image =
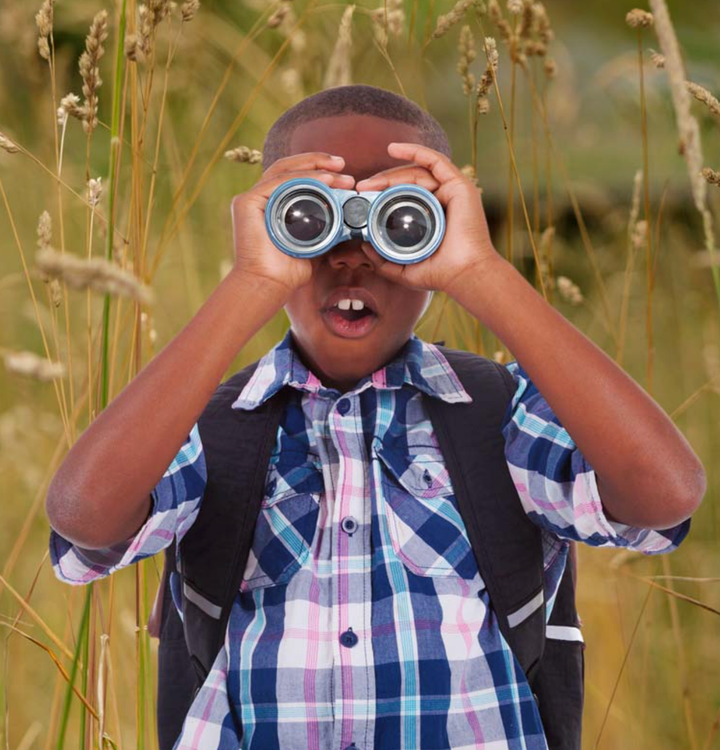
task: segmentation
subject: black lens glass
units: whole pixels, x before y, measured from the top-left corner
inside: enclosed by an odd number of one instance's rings
[[[420,243],[426,236],[430,228],[428,214],[417,207],[404,205],[391,210],[388,214],[385,223],[385,229],[389,240],[399,247],[412,247]]]
[[[307,242],[315,240],[321,236],[327,227],[329,213],[327,209],[315,200],[307,198],[298,198],[291,203],[284,217],[285,228],[291,237],[301,242]]]

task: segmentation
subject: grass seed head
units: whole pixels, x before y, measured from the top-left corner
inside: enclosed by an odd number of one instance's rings
[[[199,0],[186,0],[181,7],[181,14],[182,22],[187,23],[194,19],[199,10],[200,4]]]
[[[464,17],[466,11],[472,8],[476,8],[478,12],[484,12],[485,9],[482,0],[459,0],[448,13],[438,17],[436,23],[436,27],[430,38],[434,40],[443,36]]]
[[[701,170],[701,174],[708,184],[720,186],[720,172],[716,171],[711,168],[706,167]]]
[[[51,247],[52,241],[52,221],[49,213],[46,209],[41,215],[38,221],[37,231],[38,241],[38,248],[41,250]]]
[[[272,13],[267,22],[267,28],[276,28],[281,25],[281,24],[290,11],[290,6],[288,0],[284,0],[278,8]]]
[[[386,0],[381,6],[371,11],[370,15],[373,27],[373,33],[375,38],[381,47],[385,48],[387,44],[389,36],[397,38],[403,33],[405,22],[405,17],[404,4],[403,0]]]
[[[40,273],[62,281],[72,289],[89,289],[101,293],[129,297],[145,304],[151,304],[153,300],[152,290],[143,284],[139,279],[116,264],[103,258],[82,259],[67,253],[59,253],[49,247],[38,252],[36,256],[36,265]]]
[[[52,250],[52,224],[50,214],[44,210],[39,219],[37,229],[37,243],[39,251]],[[58,307],[61,303],[62,297],[60,285],[56,278],[53,278],[41,271],[40,276],[42,281],[48,285],[49,294],[54,307]]]
[[[478,183],[476,172],[472,164],[468,164],[463,166],[460,170],[464,176],[471,180],[477,187]]]
[[[475,86],[475,76],[469,71],[469,67],[477,55],[474,37],[469,25],[464,25],[461,30],[458,44],[459,58],[457,65],[457,70],[461,77],[464,95],[468,96]]]
[[[52,33],[53,23],[53,0],[45,0],[36,15],[35,19],[38,31],[38,50],[41,57],[46,60],[50,60],[50,47],[49,38]]]
[[[654,20],[652,13],[638,8],[629,11],[626,15],[626,22],[629,27],[638,29],[652,27]]]
[[[262,152],[245,146],[241,146],[225,152],[224,157],[230,161],[234,162],[254,164],[262,162]]]
[[[720,116],[720,101],[701,85],[686,80],[686,86],[689,92],[693,95],[695,99],[705,104],[711,113]]]
[[[651,61],[655,68],[661,69],[665,67],[665,56],[650,47],[649,51],[651,56]]]
[[[478,115],[488,114],[490,106],[488,96],[497,72],[499,57],[496,40],[492,37],[485,37],[484,44],[484,49],[486,54],[487,60],[486,68],[477,85],[477,105],[476,110]]]
[[[534,11],[532,0],[523,0],[523,4],[520,22],[517,34],[518,37],[525,40],[530,39],[531,35],[535,32],[536,26],[536,15]]]
[[[352,4],[345,8],[339,25],[337,41],[329,59],[323,81],[323,88],[352,84],[351,58],[352,44],[352,20],[356,5]]]
[[[74,93],[70,93],[61,99],[60,106],[58,107],[57,114],[58,123],[62,125],[66,122],[68,116],[72,116],[78,119],[83,119],[83,109],[80,103],[80,97]]]
[[[55,379],[64,377],[66,373],[65,366],[59,362],[53,362],[28,351],[23,351],[19,352],[9,352],[4,355],[4,361],[6,368],[10,373],[22,375],[43,382],[48,382]]]
[[[102,84],[98,65],[105,52],[103,45],[108,36],[107,25],[108,13],[104,9],[95,16],[86,39],[86,48],[80,58],[79,65],[80,73],[83,80],[83,92],[85,99],[83,107],[83,127],[86,133],[90,134],[98,125],[97,113],[98,109],[98,101],[97,92]]]
[[[583,296],[578,286],[567,277],[563,276],[557,276],[557,287],[561,297],[566,301],[573,305],[579,305],[583,300]]]
[[[504,18],[497,0],[489,0],[487,8],[487,12],[491,22],[495,25],[498,30],[501,40],[506,43],[510,42],[514,35],[511,27],[507,20]]]
[[[92,178],[88,181],[87,192],[87,198],[88,202],[92,208],[95,208],[99,202],[102,195],[103,189],[101,180],[103,179],[99,177],[97,178]]]
[[[20,151],[20,149],[11,139],[1,132],[0,133],[0,149],[12,154],[16,153]]]
[[[134,62],[138,62],[138,56],[142,53],[141,40],[139,35],[135,33],[130,33],[125,35],[124,46],[124,54],[127,59]]]
[[[631,241],[632,245],[635,250],[640,250],[644,247],[646,247],[648,234],[648,224],[646,220],[638,220],[634,226],[631,235]]]

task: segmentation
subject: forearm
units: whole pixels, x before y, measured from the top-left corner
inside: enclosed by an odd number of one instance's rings
[[[82,434],[70,451],[51,482],[46,503],[48,515],[54,528],[73,542],[86,547],[101,547],[123,540],[137,530],[147,516],[151,506],[150,492],[162,476],[212,395],[233,359],[251,337],[267,323],[285,302],[285,292],[280,288],[234,269],[223,281],[186,326],[126,387]]]
[[[595,471],[604,508],[609,518],[632,525],[653,528],[668,528],[691,515],[705,493],[705,477],[702,465],[686,439],[659,405],[607,355],[544,300],[511,264],[498,255],[498,260],[483,266],[481,272],[466,275],[453,289],[452,296],[475,317],[499,337],[526,371]]]

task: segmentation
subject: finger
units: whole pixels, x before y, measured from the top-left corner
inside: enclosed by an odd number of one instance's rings
[[[421,166],[426,167],[441,184],[459,176],[464,176],[448,157],[433,149],[419,144],[393,142],[388,145],[388,153],[395,158],[410,160]]]
[[[345,161],[342,157],[333,155],[325,152],[303,152],[278,159],[262,174],[263,178],[290,171],[317,169],[334,170],[342,169],[345,165]]]
[[[405,184],[417,184],[431,191],[436,190],[441,184],[427,168],[414,165],[409,166],[405,165],[381,172],[357,183],[355,187],[358,191],[382,190],[394,185]]]
[[[272,178],[262,180],[254,185],[253,192],[256,194],[268,198],[277,187],[291,179],[300,178],[311,178],[316,179],[334,188],[351,189],[354,185],[354,177],[351,175],[328,172],[321,170],[299,170],[280,174]]]

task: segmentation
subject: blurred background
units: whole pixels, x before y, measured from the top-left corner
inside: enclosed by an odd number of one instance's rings
[[[150,23],[136,1],[67,0],[56,4],[49,32],[35,21],[42,1],[0,0],[0,142],[0,347],[6,366],[0,369],[0,625],[0,734],[5,748],[98,747],[138,747],[156,747],[154,705],[158,643],[144,630],[164,563],[161,554],[88,587],[66,585],[55,579],[47,552],[49,527],[44,508],[46,487],[69,446],[110,399],[187,323],[227,272],[232,259],[230,200],[261,177],[260,164],[226,157],[235,148],[261,151],[266,131],[280,114],[300,99],[333,84],[368,83],[402,93],[428,109],[449,132],[455,163],[477,176],[497,250],[511,259],[566,317],[621,364],[671,415],[707,468],[708,490],[685,542],[669,557],[581,547],[578,604],[587,645],[584,748],[720,748],[720,581],[718,473],[714,459],[720,444],[720,293],[714,249],[720,194],[718,184],[705,184],[693,165],[720,169],[720,105],[672,95],[672,60],[661,61],[668,29],[629,27],[624,17],[635,6],[618,0],[545,0],[550,26],[522,30],[522,17],[502,0],[498,16],[471,7],[444,28],[437,21],[455,5],[445,0],[371,2],[204,0],[195,15],[192,3],[160,4],[169,14]],[[720,92],[720,6],[711,0],[667,1],[685,67],[679,77]],[[79,289],[39,272],[34,256],[48,246],[80,258],[105,256],[143,280],[155,296],[152,304],[138,304],[135,293]],[[416,333],[507,362],[513,354],[444,294],[436,294]],[[289,323],[282,310],[239,354],[227,375],[266,353],[285,333]],[[476,115],[476,87],[486,66],[483,37],[495,37],[499,52],[497,88],[487,91],[488,113]],[[96,128],[56,110],[68,92],[87,100],[83,87],[99,98]],[[476,52],[468,94],[458,69],[461,35],[472,34]],[[107,10],[107,39],[97,32],[83,76],[78,66],[94,16]],[[126,14],[124,53],[116,57],[122,8]],[[75,693],[68,693],[68,676],[80,659],[88,667],[74,675]],[[102,194],[88,192],[88,180],[100,177]]]

